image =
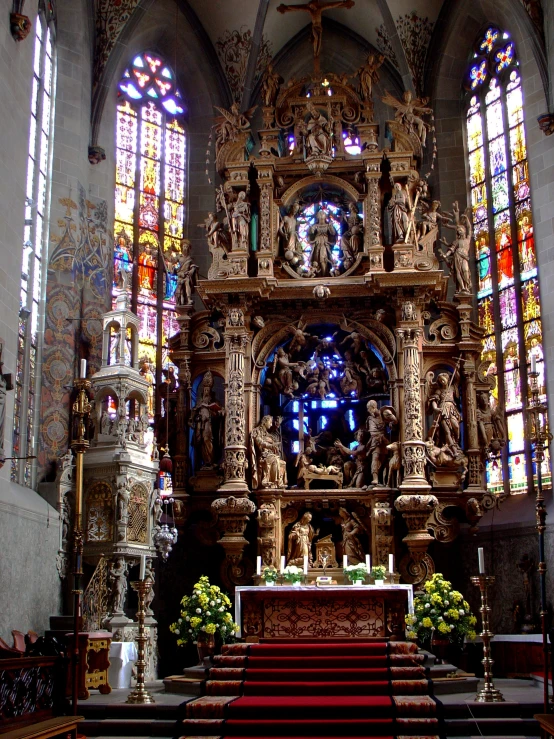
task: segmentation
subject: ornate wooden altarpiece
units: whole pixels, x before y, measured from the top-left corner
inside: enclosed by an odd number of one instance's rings
[[[218,521],[226,557],[221,576],[229,587],[251,582],[257,554],[265,565],[279,566],[281,556],[298,564],[308,553],[311,577],[316,574],[315,541],[331,534],[339,563],[345,553],[353,563],[369,552],[374,564],[387,564],[390,551],[396,553],[401,580],[419,584],[435,570],[427,549],[431,541],[448,542],[455,538],[460,518],[474,526],[494,500],[486,491],[485,462],[505,441],[504,422],[489,398],[494,381],[481,361],[482,330],[475,323],[469,259],[472,226],[456,204],[447,214],[430,198],[427,177],[419,172],[425,152],[434,160],[434,132],[423,100],[384,98],[397,112],[386,128],[387,148],[381,149],[366,72],[376,78],[378,62],[371,56],[357,79],[328,74],[283,82],[270,66],[262,83],[262,124],[256,144],[250,122],[256,111],[222,110],[215,129],[216,167],[222,182],[215,190],[217,212],[208,214],[204,226],[212,261],[208,277],[195,285],[206,310],[197,310],[190,297],[193,268],[180,273],[179,335],[172,339],[170,356],[179,369],[179,387],[170,396],[174,484],[179,526],[184,526],[192,510],[211,507]],[[404,517],[408,532],[395,552],[394,520]],[[438,246],[439,230],[454,234],[443,254]],[[449,264],[456,292],[448,301],[449,276],[440,265]]]

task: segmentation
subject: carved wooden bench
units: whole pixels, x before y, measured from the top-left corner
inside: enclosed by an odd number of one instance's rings
[[[538,722],[542,730],[548,738],[549,737],[554,736],[554,714],[537,714],[533,716]]]
[[[305,469],[303,473],[304,485],[304,490],[310,489],[310,482],[313,480],[328,480],[332,481],[336,483],[338,489],[342,489],[343,481],[343,475],[342,471],[338,473],[326,473],[312,472]]]
[[[49,719],[12,730],[5,733],[0,733],[1,739],[49,739],[53,737],[59,737],[65,739],[77,739],[77,724],[85,718],[81,716],[65,716],[63,717],[53,718]]]

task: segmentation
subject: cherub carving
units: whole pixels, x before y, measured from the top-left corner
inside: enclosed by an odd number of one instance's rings
[[[405,91],[401,102],[387,91],[382,101],[395,109],[395,118],[405,129],[408,133],[412,133],[416,135],[420,142],[422,147],[426,147],[427,130],[429,126],[421,116],[432,114],[432,109],[427,106],[429,98],[414,98],[410,91]]]
[[[243,113],[240,112],[238,104],[234,102],[229,110],[216,106],[213,107],[220,113],[222,117],[218,118],[215,125],[216,145],[216,156],[224,144],[230,141],[236,141],[238,136],[239,132],[249,130],[251,125],[251,120],[257,106],[251,108]]]

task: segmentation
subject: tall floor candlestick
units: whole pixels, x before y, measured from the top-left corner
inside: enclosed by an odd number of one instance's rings
[[[136,639],[138,646],[138,658],[136,664],[136,673],[137,673],[135,689],[129,694],[126,703],[137,704],[146,704],[155,703],[154,699],[145,687],[146,658],[146,644],[148,640],[145,625],[145,599],[152,586],[152,581],[149,579],[130,582],[131,586],[138,594],[138,610],[136,615],[138,624],[138,634]]]
[[[81,627],[82,581],[83,572],[82,567],[83,545],[82,514],[83,492],[83,470],[84,454],[89,445],[86,435],[85,417],[89,414],[92,408],[87,392],[91,387],[90,381],[82,378],[75,382],[77,397],[73,404],[73,415],[76,422],[75,435],[71,443],[75,456],[75,497],[73,531],[73,594],[74,598],[72,670],[72,715],[77,715],[78,698],[79,650],[79,631]]]
[[[471,577],[471,581],[480,588],[481,600],[480,612],[482,617],[482,630],[481,635],[483,643],[483,658],[482,663],[484,667],[484,688],[479,691],[475,699],[476,702],[503,702],[504,700],[502,693],[494,687],[492,671],[493,661],[491,657],[491,640],[494,636],[490,630],[490,623],[489,618],[491,609],[488,603],[488,587],[494,583],[495,579],[494,576],[481,575]]]
[[[536,358],[532,363],[531,372],[528,373],[530,384],[530,401],[527,409],[530,421],[530,441],[534,445],[537,482],[536,489],[536,514],[538,538],[539,558],[538,568],[540,585],[540,612],[543,654],[543,672],[544,676],[543,695],[543,713],[550,713],[548,686],[549,665],[548,646],[548,608],[546,592],[546,565],[545,548],[546,510],[542,482],[542,466],[545,456],[545,449],[549,444],[553,437],[548,431],[545,420],[547,409],[546,404],[541,402],[538,381],[539,374],[536,368]]]

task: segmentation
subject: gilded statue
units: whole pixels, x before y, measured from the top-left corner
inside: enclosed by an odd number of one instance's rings
[[[293,525],[288,536],[287,564],[302,566],[305,556],[307,556],[309,565],[313,566],[312,544],[313,538],[320,532],[311,526],[312,514],[306,511],[299,521]]]
[[[316,223],[309,228],[308,239],[313,248],[310,257],[310,266],[313,272],[313,276],[326,276],[335,272],[332,256],[332,249],[337,237],[337,233],[334,227],[327,217],[325,211],[321,209],[317,212]]]
[[[274,70],[273,62],[269,61],[262,79],[261,91],[261,95],[264,106],[269,107],[275,106],[280,87],[284,79]]]
[[[426,141],[428,125],[421,116],[432,114],[432,109],[427,106],[428,98],[419,99],[414,97],[410,91],[405,91],[400,102],[396,97],[387,92],[382,99],[383,102],[395,109],[395,118],[403,127],[407,132],[415,134],[419,140],[423,149],[426,145]]]
[[[287,486],[286,462],[283,458],[282,446],[279,436],[279,423],[275,427],[272,415],[265,415],[251,433],[252,475],[252,481],[253,489],[283,488]],[[275,429],[274,434],[271,429]]]
[[[472,281],[470,263],[471,240],[473,233],[470,219],[466,213],[460,215],[458,202],[453,203],[453,213],[451,218],[444,223],[445,227],[455,230],[456,236],[453,242],[449,244],[445,239],[441,238],[440,241],[448,247],[446,253],[440,252],[453,272],[454,276],[457,293],[466,294],[471,294],[472,288]]]
[[[323,28],[322,25],[322,14],[324,11],[336,8],[343,8],[348,9],[354,6],[354,0],[337,0],[334,2],[322,2],[322,0],[311,0],[307,3],[302,5],[289,5],[281,4],[276,10],[282,14],[297,11],[304,11],[310,14],[312,25],[312,31],[313,51],[314,59],[319,59],[321,53]]]
[[[383,54],[376,55],[372,53],[368,56],[367,60],[356,73],[359,78],[360,84],[360,96],[365,102],[372,103],[372,93],[373,85],[377,83],[379,79],[378,70],[384,62],[385,58]]]
[[[433,371],[426,374],[426,406],[429,413],[433,416],[434,420],[427,439],[433,440],[438,430],[440,446],[446,445],[453,450],[459,449],[461,417],[457,402],[458,396],[458,386],[455,380],[455,374],[444,371],[438,373],[436,380]]]
[[[387,435],[390,429],[398,423],[396,412],[392,406],[384,406],[380,408],[375,400],[370,400],[367,404],[367,408],[368,416],[366,422],[366,429],[369,434],[370,439],[367,445],[367,455],[371,462],[371,474],[372,476],[371,485],[379,485],[379,474],[387,455],[387,447],[390,441]]]
[[[359,537],[364,534],[365,529],[361,521],[355,513],[350,513],[345,509],[341,507],[339,510],[340,523],[342,531],[342,549],[343,555],[348,555],[349,564],[357,564],[365,561],[365,554]]]

